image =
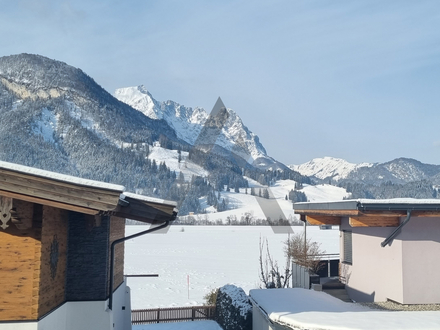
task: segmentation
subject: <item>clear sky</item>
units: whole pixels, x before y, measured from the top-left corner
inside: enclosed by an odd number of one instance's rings
[[[384,162],[400,157],[414,158],[426,163],[440,164],[440,0],[416,0],[320,0],[231,1],[227,0],[136,1],[90,0],[61,1],[57,0],[0,0],[0,27],[1,39],[0,56],[22,53],[35,53],[59,60],[80,68],[111,93],[117,88],[144,84],[158,101],[170,99],[187,106],[200,106],[210,111],[219,95],[226,106],[236,111],[250,129],[259,136],[269,155],[287,164],[300,164],[317,157],[332,156],[346,159],[351,162]]]

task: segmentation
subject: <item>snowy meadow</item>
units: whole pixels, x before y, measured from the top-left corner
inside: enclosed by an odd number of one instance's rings
[[[198,305],[203,304],[205,295],[212,289],[228,284],[234,284],[244,289],[247,293],[252,289],[259,288],[259,245],[260,237],[268,239],[271,254],[280,266],[284,267],[286,259],[284,255],[284,243],[288,237],[288,227],[294,232],[301,232],[305,229],[299,226],[286,227],[283,233],[275,233],[270,226],[184,226],[174,225],[165,233],[153,233],[127,241],[125,245],[125,273],[130,275],[141,274],[158,274],[160,277],[128,278],[127,282],[131,289],[132,309],[179,306]],[[330,230],[321,230],[315,226],[307,226],[307,237],[322,244],[320,248],[328,253],[339,253],[339,229],[335,226]],[[126,236],[145,230],[148,226],[126,226]]]

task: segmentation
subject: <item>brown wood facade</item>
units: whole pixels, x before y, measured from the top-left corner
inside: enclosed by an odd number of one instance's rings
[[[309,209],[303,210],[299,209],[295,209],[295,213],[300,215],[302,221],[306,221],[312,225],[341,225],[341,220],[344,216],[349,218],[349,223],[351,227],[397,227],[400,223],[400,218],[406,216],[406,211],[373,211],[363,212],[356,210],[342,210],[340,209],[336,210],[332,209],[324,210]],[[440,217],[440,212],[426,211],[412,211],[412,217]]]
[[[150,223],[165,219],[172,220],[176,213],[174,204],[170,203],[161,205],[155,201],[150,203],[144,199],[138,202],[133,196],[123,203],[119,202],[123,191],[112,187],[88,185],[74,181],[66,182],[47,176],[36,175],[4,168],[0,161],[0,321],[28,321],[40,319],[67,301],[96,301],[108,299],[109,293],[110,245],[115,240],[125,236],[125,219],[130,217],[133,208],[136,219]],[[114,290],[124,281],[124,244],[118,244],[115,249]],[[130,206],[124,208],[121,204]]]

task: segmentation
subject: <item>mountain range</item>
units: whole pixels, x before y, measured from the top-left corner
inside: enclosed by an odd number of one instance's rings
[[[146,116],[153,119],[166,121],[170,127],[174,129],[178,138],[193,146],[195,145],[198,138],[205,127],[210,115],[205,109],[199,107],[193,108],[185,106],[170,100],[164,102],[160,102],[154,99],[150,92],[142,85],[141,86],[122,88],[116,90],[114,96],[119,100],[138,110]],[[268,156],[266,150],[260,142],[259,137],[248,129],[243,123],[240,117],[232,109],[226,108],[226,119],[223,124],[219,133],[215,138],[215,145],[217,149],[223,149],[227,151],[226,154],[231,153],[235,154],[236,158],[242,159],[253,166],[260,169],[269,169],[273,170],[280,169],[286,169],[285,165]],[[226,155],[220,151],[221,154]]]
[[[319,183],[323,182],[327,183],[331,182],[335,184],[345,182],[379,185],[383,183],[403,184],[416,181],[428,180],[437,185],[440,184],[440,165],[425,164],[414,159],[406,158],[399,158],[383,163],[366,163],[356,164],[350,163],[342,159],[330,157],[323,157],[314,159],[306,163],[299,165],[289,165],[290,168],[312,178],[315,182]]]
[[[81,70],[64,63],[38,55],[20,54],[0,58],[0,160],[7,161],[96,180],[121,184],[133,191],[178,201],[181,210],[200,210],[198,198],[208,195],[209,205],[217,206],[221,198],[214,192],[226,189],[248,188],[248,179],[253,179],[263,185],[269,185],[280,179],[291,179],[300,184],[330,183],[344,188],[356,197],[380,198],[393,195],[411,197],[436,195],[435,185],[440,185],[440,166],[420,163],[416,160],[403,158],[380,164],[352,164],[340,159],[328,157],[313,160],[301,165],[288,167],[269,156],[257,135],[246,126],[236,112],[223,106],[220,99],[215,103],[221,105],[218,112],[209,113],[203,108],[191,108],[170,100],[162,102],[156,100],[144,86],[118,88],[112,96]],[[200,181],[195,176],[203,176]],[[154,158],[158,153],[163,156]]]
[[[214,115],[210,115],[203,109],[186,107],[172,101],[158,102],[142,87],[123,88],[116,91],[117,98],[106,91],[84,72],[65,63],[38,55],[20,54],[0,58],[0,159],[6,161],[91,179],[122,184],[129,190],[173,200],[190,203],[187,209],[199,210],[197,198],[211,194],[211,203],[219,202],[214,192],[228,187],[233,189],[246,188],[249,182],[243,176],[259,181],[264,184],[281,177],[309,183],[308,179],[268,156],[258,137],[247,128],[235,112],[224,107]],[[151,154],[160,150],[168,150],[178,165],[171,169],[165,160],[158,163]],[[205,179],[199,180],[190,178],[204,172]],[[183,211],[186,205],[179,205]]]

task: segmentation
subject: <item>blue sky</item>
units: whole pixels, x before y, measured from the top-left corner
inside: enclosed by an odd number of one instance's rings
[[[373,0],[341,1],[334,0],[216,1],[187,0],[183,1],[109,1],[1,0],[0,29],[2,44],[0,56],[22,53],[35,53],[59,60],[80,68],[111,93],[117,88],[144,84],[159,102],[170,99],[188,106],[201,106],[210,111],[219,95],[227,107],[234,109],[252,131],[258,134],[269,155],[287,164],[299,164],[317,157],[331,156],[343,158],[351,162],[384,162],[399,157],[411,157],[427,163],[440,165],[440,1]]]

